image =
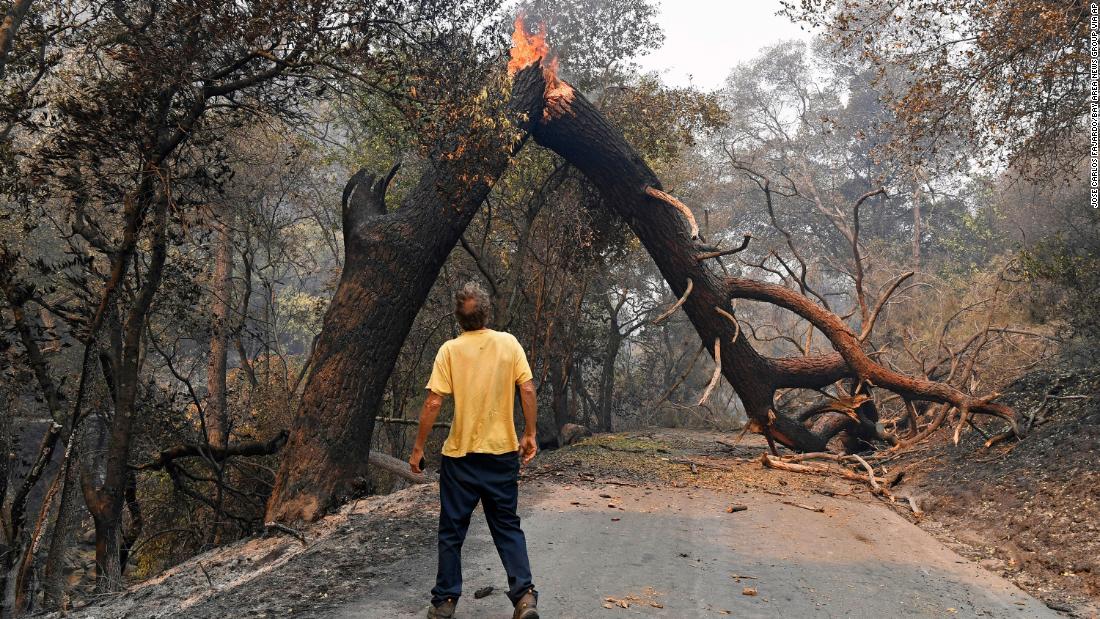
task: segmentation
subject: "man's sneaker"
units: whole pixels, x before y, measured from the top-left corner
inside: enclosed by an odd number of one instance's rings
[[[430,604],[427,613],[427,619],[453,619],[456,605],[455,601],[449,599],[437,606]]]
[[[539,615],[536,606],[537,601],[535,596],[530,590],[524,594],[516,604],[513,619],[538,619]]]

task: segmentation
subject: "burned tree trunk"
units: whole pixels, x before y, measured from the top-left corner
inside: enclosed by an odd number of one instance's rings
[[[496,180],[507,166],[515,134],[507,130],[476,145],[465,135],[439,148],[427,163],[418,184],[406,195],[401,208],[386,213],[384,201],[385,191],[397,168],[381,179],[361,173],[354,176],[344,193],[345,264],[338,287],[326,314],[312,360],[311,369],[267,508],[266,521],[284,522],[316,519],[342,500],[360,492],[368,463],[366,456],[385,385],[405,339],[444,262]],[[528,118],[540,117],[544,86],[540,69],[535,66],[516,75],[506,113],[526,131]]]
[[[820,389],[847,377],[890,390],[908,399],[946,403],[961,410],[963,417],[978,412],[1006,419],[1014,433],[1019,433],[1012,409],[961,392],[947,385],[908,377],[878,365],[863,352],[859,340],[839,317],[798,293],[783,287],[745,279],[720,277],[707,266],[707,261],[721,254],[699,245],[697,228],[689,208],[663,190],[659,179],[620,134],[589,101],[562,81],[548,97],[545,114],[531,132],[538,143],[557,152],[587,176],[598,187],[607,205],[621,215],[641,240],[713,357],[717,348],[721,371],[739,395],[755,429],[795,450],[822,451],[831,437],[840,431],[866,432],[866,420],[850,420],[846,423],[826,424],[828,432],[815,432],[810,423],[775,410],[773,400],[776,390],[786,388]],[[731,301],[740,297],[778,305],[803,317],[826,335],[837,352],[818,356],[774,359],[761,356],[740,332]]]
[[[233,238],[232,219],[227,214],[226,221],[215,219],[212,224],[215,232],[214,267],[210,284],[212,324],[207,372],[207,390],[206,409],[203,418],[207,441],[211,446],[223,448],[229,443],[230,424],[228,419],[226,374],[227,370],[227,356],[230,325],[230,297],[233,272]]]

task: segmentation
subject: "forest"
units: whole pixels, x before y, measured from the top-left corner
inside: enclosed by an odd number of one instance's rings
[[[261,537],[301,538],[345,506],[423,483],[407,466],[436,349],[457,334],[453,292],[473,280],[491,295],[491,327],[514,334],[527,354],[537,389],[539,458],[634,449],[606,439],[660,430],[753,449],[741,465],[813,484],[840,475],[906,519],[956,521],[1010,520],[1023,498],[998,515],[936,502],[958,481],[930,473],[923,506],[895,471],[966,470],[992,487],[1041,497],[1059,534],[1032,544],[1033,556],[1072,551],[1073,559],[1005,559],[1015,574],[1066,576],[1050,591],[1013,579],[1052,610],[1086,617],[1100,607],[1099,483],[1100,211],[1089,206],[1095,50],[1095,3],[1078,0],[783,0],[771,10],[810,33],[804,39],[772,42],[745,61],[731,61],[720,88],[678,84],[640,63],[667,42],[661,13],[678,7],[650,0],[5,0],[0,5],[0,400],[0,617],[16,617],[100,605],[192,558]],[[436,458],[454,413],[447,403],[429,441]],[[1039,463],[1022,472],[1005,465],[1023,453]],[[641,446],[649,460],[681,457]],[[706,466],[692,455],[689,475]]]

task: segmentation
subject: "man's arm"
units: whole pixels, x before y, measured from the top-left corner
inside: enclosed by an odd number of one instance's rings
[[[429,390],[427,397],[422,407],[419,420],[418,434],[409,461],[412,472],[418,474],[422,472],[419,464],[423,456],[424,446],[440,411],[443,401],[443,396]]]
[[[525,466],[535,455],[537,451],[536,433],[537,423],[537,402],[535,386],[533,380],[528,380],[520,385],[520,396],[525,422],[525,426],[520,446],[520,455]]]

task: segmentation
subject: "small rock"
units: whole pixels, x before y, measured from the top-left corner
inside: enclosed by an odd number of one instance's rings
[[[479,599],[483,598],[493,593],[494,587],[490,586],[486,586],[479,589],[474,593],[474,598]]]

